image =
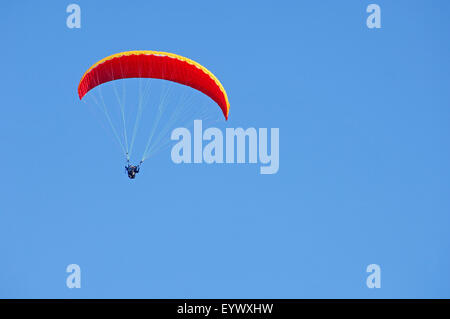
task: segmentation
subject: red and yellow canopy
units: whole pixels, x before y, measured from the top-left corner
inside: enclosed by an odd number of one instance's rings
[[[171,53],[152,51],[128,51],[109,56],[99,61],[88,69],[81,79],[78,88],[79,99],[82,99],[87,92],[99,85],[113,80],[129,78],[151,78],[167,80],[189,86],[207,95],[219,105],[226,119],[228,118],[229,108],[230,106],[226,92],[219,80],[207,69],[198,63],[187,58]]]

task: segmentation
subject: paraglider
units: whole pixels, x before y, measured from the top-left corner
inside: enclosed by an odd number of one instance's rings
[[[81,100],[91,90],[102,84],[120,79],[141,78],[164,80],[184,85],[203,93],[214,101],[220,108],[225,119],[227,121],[230,107],[226,92],[219,80],[206,68],[193,60],[171,53],[155,51],[128,51],[111,55],[97,62],[88,69],[82,77],[78,86],[78,95]],[[141,165],[146,158],[146,154],[153,136],[155,129],[153,129],[150,136],[142,158],[138,165],[131,165],[129,153],[131,152],[136,130],[134,130],[130,146],[128,142],[128,136],[126,132],[126,121],[124,111],[124,102],[118,98],[122,114],[123,126],[124,130],[123,137],[125,142],[120,144],[126,157],[127,165],[125,166],[127,174],[130,179],[134,179],[139,171]],[[108,114],[108,109],[103,101],[103,107],[104,111],[117,139],[119,135],[115,129]],[[138,117],[141,113],[137,111],[136,120],[136,124],[138,124]]]
[[[136,166],[134,166],[128,163],[128,164],[129,165],[125,166],[126,173],[127,173],[129,178],[132,179],[134,179],[135,178],[137,173],[139,173],[140,168],[140,164]]]

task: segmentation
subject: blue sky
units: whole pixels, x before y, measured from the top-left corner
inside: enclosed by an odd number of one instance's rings
[[[2,67],[2,114],[0,121],[2,180],[0,187],[0,298],[450,298],[449,222],[450,156],[450,62],[449,58],[450,3],[446,1],[375,1],[382,9],[382,29],[372,30],[365,26],[367,1],[132,1],[75,1],[82,9],[82,29],[66,28],[68,2],[9,1],[1,3]],[[259,175],[259,165],[175,165],[170,158],[170,149],[152,159],[133,182],[123,172],[123,160],[115,144],[76,95],[77,84],[87,67],[109,54],[136,49],[168,51],[192,58],[209,68],[227,89],[231,105],[229,121],[222,127],[278,127],[280,131],[280,171],[274,175]],[[367,289],[365,268],[373,262],[382,266],[382,288]],[[82,289],[67,289],[65,268],[71,263],[81,265]]]

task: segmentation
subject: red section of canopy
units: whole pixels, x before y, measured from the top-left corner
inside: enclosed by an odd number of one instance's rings
[[[189,86],[207,95],[219,105],[226,119],[228,116],[228,101],[226,95],[222,89],[220,84],[209,74],[203,70],[204,68],[194,62],[190,63],[182,57],[178,58],[163,55],[147,54],[137,54],[119,55],[106,60],[94,66],[85,74],[80,82],[78,89],[79,98],[82,99],[86,93],[95,87],[103,83],[119,79],[132,78],[153,78],[167,80]]]

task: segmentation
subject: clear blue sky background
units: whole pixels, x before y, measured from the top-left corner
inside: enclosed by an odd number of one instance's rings
[[[450,297],[449,217],[450,209],[450,89],[450,1],[376,1],[382,8],[382,30],[369,30],[365,25],[367,5],[374,1],[307,1],[72,1],[82,8],[82,29],[66,28],[66,1],[3,1],[0,6],[1,64],[0,162],[2,167],[0,187],[0,298],[371,298]],[[228,127],[280,127],[280,169],[277,175],[259,175],[259,165],[173,165],[169,151],[163,152],[132,183],[123,172],[123,160],[112,141],[77,96],[76,87],[81,76],[92,63],[112,53],[136,49],[160,50],[178,53],[200,62],[218,76],[229,94],[231,105]],[[65,267],[76,262],[82,269],[82,289],[67,289]],[[366,288],[366,265],[376,263],[382,267],[382,289]]]

